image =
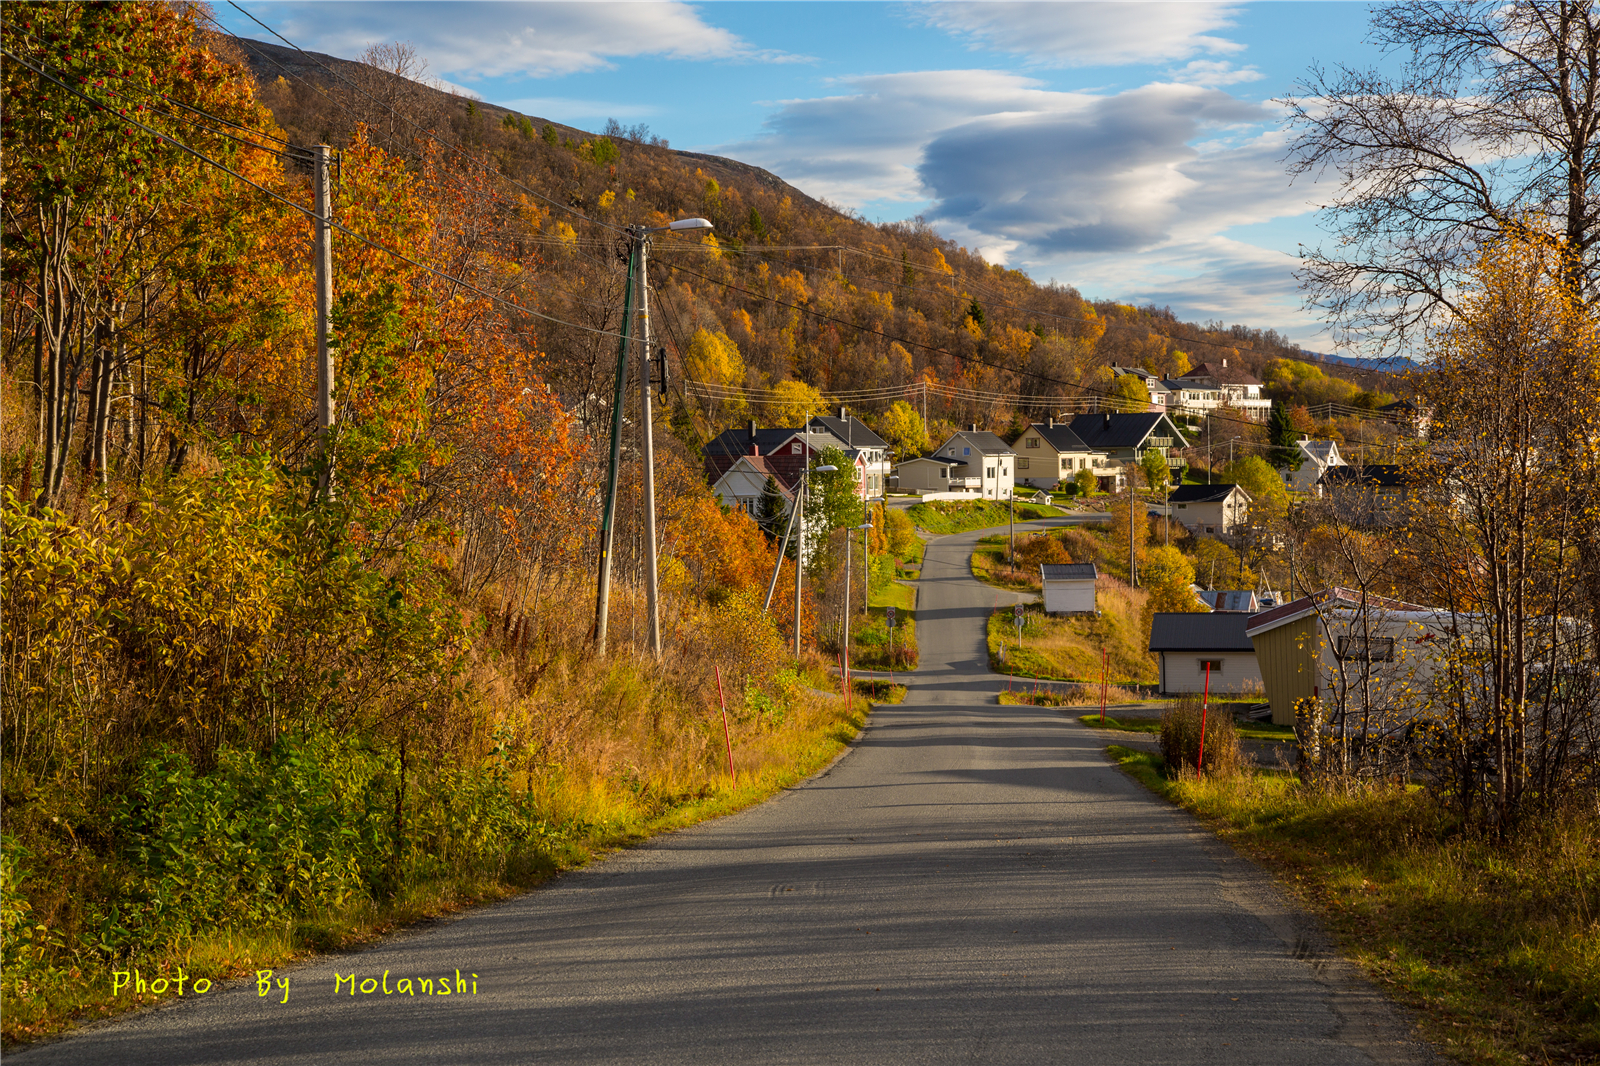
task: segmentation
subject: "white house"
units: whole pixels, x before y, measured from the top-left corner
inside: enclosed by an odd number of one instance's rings
[[[1229,367],[1227,359],[1221,359],[1220,364],[1202,363],[1185,374],[1165,381],[1167,388],[1177,390],[1178,410],[1188,414],[1205,415],[1225,403],[1242,410],[1251,420],[1264,421],[1270,416],[1271,400],[1262,395],[1263,383],[1239,367]]]
[[[819,437],[828,436],[849,454],[859,452],[859,490],[863,499],[877,498],[885,493],[892,464],[890,445],[863,423],[840,407],[837,416],[813,416],[802,430],[810,440],[814,451],[827,446]]]
[[[1121,413],[1107,411],[1076,416],[1069,425],[1072,432],[1092,453],[1103,456],[1102,465],[1095,470],[1102,491],[1115,491],[1123,487],[1148,450],[1156,450],[1167,460],[1169,467],[1179,465],[1181,461],[1170,456],[1173,450],[1187,447],[1187,442],[1167,415],[1159,412]]]
[[[1043,589],[1044,609],[1047,614],[1096,613],[1095,587],[1098,574],[1094,563],[1075,563],[1071,564],[1040,564]]]
[[[994,433],[980,431],[974,423],[969,430],[958,432],[934,451],[938,457],[961,460],[966,466],[962,473],[965,478],[965,488],[977,490],[982,498],[1001,500],[1009,497],[1015,485],[1014,463],[1016,455],[1012,448]]]
[[[911,458],[901,463],[894,470],[899,492],[919,495],[938,493],[967,491],[967,461],[960,459],[936,455]]]
[[[1180,613],[1158,612],[1153,615],[1149,650],[1159,658],[1161,695],[1205,692],[1209,665],[1209,688],[1212,693],[1231,693],[1260,692],[1265,689],[1254,645],[1245,631],[1252,615],[1244,613]]]
[[[1301,455],[1301,465],[1296,471],[1286,467],[1280,468],[1286,487],[1296,492],[1320,495],[1319,481],[1331,468],[1347,465],[1339,454],[1337,442],[1330,440],[1314,440],[1303,438],[1295,444]]]
[[[1231,484],[1213,485],[1184,485],[1173,489],[1167,498],[1170,515],[1192,533],[1199,535],[1224,536],[1233,534],[1248,523],[1251,498],[1241,487]]]
[[[784,501],[784,514],[792,503],[793,494],[782,473],[772,465],[767,457],[756,455],[737,456],[732,465],[712,484],[712,489],[723,505],[745,511],[754,518],[759,518],[760,502],[769,476],[774,480]]]

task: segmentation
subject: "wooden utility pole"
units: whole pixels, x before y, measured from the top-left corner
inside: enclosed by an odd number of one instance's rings
[[[639,306],[641,351],[639,376],[642,428],[643,432],[642,471],[643,480],[647,601],[649,617],[649,642],[652,655],[659,661],[663,655],[660,625],[658,568],[653,477],[653,428],[651,398],[650,337],[647,271],[649,240],[636,229],[633,233],[639,266]]]
[[[325,143],[313,147],[314,179],[314,242],[313,253],[316,288],[317,406],[319,442],[319,459],[316,495],[321,500],[327,500],[331,491],[332,440],[334,420],[332,359],[329,341],[329,325],[332,301],[331,194],[328,166],[331,150]]]
[[[612,550],[620,458],[621,433],[634,293],[635,257],[630,254],[613,395],[612,420],[607,486],[599,534],[600,552],[596,609],[595,640],[596,655],[602,657],[606,654],[610,578],[612,567]]]

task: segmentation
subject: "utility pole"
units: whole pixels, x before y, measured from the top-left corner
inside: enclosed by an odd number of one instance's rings
[[[659,661],[662,656],[659,610],[659,593],[654,491],[653,484],[653,429],[651,399],[650,336],[647,274],[649,239],[635,226],[632,231],[639,264],[639,296],[641,353],[639,377],[643,443],[642,461],[645,528],[647,602],[649,615],[649,641],[652,654]]]
[[[809,433],[803,442],[803,467],[799,493],[796,499],[795,506],[797,516],[794,597],[794,629],[793,636],[794,656],[798,665],[801,655],[802,592],[805,537],[804,505],[808,489],[808,480],[810,460]]]
[[[1137,490],[1130,479],[1129,488],[1129,588],[1137,587],[1136,560],[1134,529],[1134,523],[1136,519]]]
[[[602,657],[606,654],[609,593],[612,564],[612,549],[620,457],[622,418],[633,307],[636,247],[630,250],[620,341],[615,377],[607,488],[599,534],[600,552],[595,629],[596,656]]]
[[[316,496],[320,500],[327,500],[331,492],[332,436],[334,423],[332,358],[329,342],[329,327],[332,299],[331,201],[328,165],[331,149],[327,144],[317,144],[313,150],[314,172],[314,192],[313,253],[316,289],[317,405],[319,456]]]
[[[1008,565],[1015,566],[1015,531],[1014,502],[1015,490],[1013,486],[1008,496],[1009,544]]]

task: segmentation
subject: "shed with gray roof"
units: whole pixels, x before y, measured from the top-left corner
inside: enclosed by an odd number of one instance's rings
[[[1189,613],[1159,612],[1153,615],[1149,650],[1159,657],[1161,694],[1201,693],[1206,685],[1206,667],[1210,663],[1210,690],[1214,693],[1262,693],[1264,688],[1254,645],[1245,630],[1253,615],[1244,613]]]
[[[1093,614],[1097,610],[1095,587],[1098,575],[1096,566],[1092,563],[1040,564],[1045,613],[1050,614]]]

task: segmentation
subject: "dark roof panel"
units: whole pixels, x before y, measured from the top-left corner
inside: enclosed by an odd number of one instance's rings
[[[1153,615],[1149,651],[1154,652],[1254,652],[1254,645],[1246,634],[1246,625],[1253,616],[1245,613],[1180,613],[1158,612]]]
[[[1224,501],[1237,486],[1231,483],[1211,485],[1184,485],[1172,490],[1167,497],[1168,503],[1207,503]]]
[[[1047,581],[1054,580],[1096,580],[1098,575],[1095,563],[1056,564],[1040,564],[1042,579]]]
[[[1162,412],[1129,413],[1101,412],[1077,416],[1068,424],[1071,431],[1091,449],[1138,448],[1164,423],[1179,446],[1187,446],[1187,442]]]

